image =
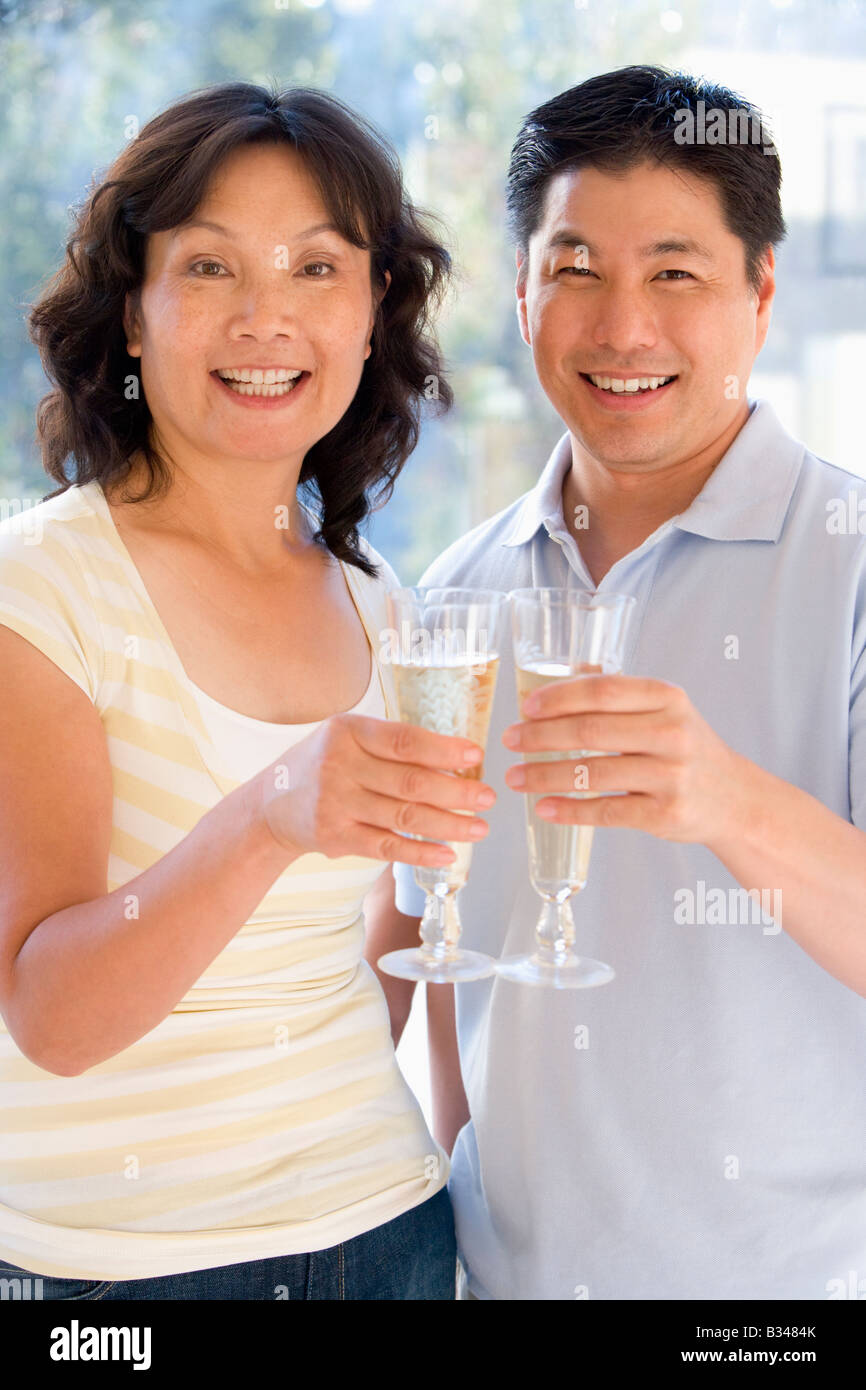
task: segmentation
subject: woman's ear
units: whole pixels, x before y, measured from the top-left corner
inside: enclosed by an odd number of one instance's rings
[[[391,274],[389,270],[384,271],[385,284],[382,288],[376,289],[373,296],[374,300],[368,332],[364,356],[365,361],[371,354],[371,340],[377,312],[382,300],[387,292],[391,282]]]
[[[124,305],[123,326],[127,341],[127,350],[130,356],[141,356],[141,335],[139,310],[140,304],[140,297],[138,292],[128,292],[125,298]]]

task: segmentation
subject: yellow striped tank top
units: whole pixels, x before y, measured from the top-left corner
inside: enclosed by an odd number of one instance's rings
[[[330,1247],[395,1218],[438,1192],[448,1178],[448,1158],[432,1137],[394,1058],[385,996],[363,956],[363,898],[385,866],[371,859],[306,854],[290,866],[171,1013],[136,1043],[77,1077],[56,1076],[26,1059],[0,1020],[0,1258],[42,1275],[109,1279],[142,1278]],[[116,527],[100,484],[92,481],[0,521],[0,621],[40,649],[82,689],[101,714],[112,767],[114,799],[107,891],[129,883],[176,845],[220,798],[267,765],[317,725],[275,725],[256,720],[220,705],[190,681]],[[370,546],[365,548],[387,577],[373,580],[349,564],[341,567],[371,644],[374,674],[357,711],[380,717],[396,716],[389,668],[379,662],[379,634],[386,624],[384,594],[397,579]]]

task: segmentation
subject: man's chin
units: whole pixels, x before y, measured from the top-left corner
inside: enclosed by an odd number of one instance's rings
[[[648,435],[647,431],[636,430],[630,420],[625,419],[619,427],[616,420],[609,427],[600,430],[594,422],[590,424],[584,418],[576,417],[565,421],[569,432],[580,447],[597,462],[612,470],[639,471],[665,465],[670,460],[672,448],[668,435]]]

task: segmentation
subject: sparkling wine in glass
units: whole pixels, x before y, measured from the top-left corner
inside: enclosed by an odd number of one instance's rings
[[[387,595],[395,684],[400,720],[443,734],[467,738],[485,749],[505,628],[506,594],[487,590],[419,589],[394,590]],[[494,958],[459,947],[461,925],[456,897],[467,881],[473,845],[469,842],[448,842],[457,857],[449,866],[416,866],[413,876],[427,896],[420,928],[421,948],[390,952],[377,961],[383,972],[407,979],[443,982],[478,979],[494,973]],[[480,763],[452,775],[481,780],[482,770]]]
[[[512,623],[518,697],[521,706],[526,695],[542,686],[596,674],[616,674],[622,671],[624,643],[635,598],[619,594],[593,594],[561,589],[527,589],[512,591]],[[615,975],[610,965],[579,955],[574,946],[575,929],[570,900],[587,882],[594,826],[556,824],[542,819],[534,809],[545,793],[525,795],[530,879],[543,904],[535,929],[535,950],[530,954],[505,957],[495,965],[498,973],[517,982],[559,988],[584,988],[608,983]],[[581,765],[587,758],[605,755],[603,750],[573,750],[569,752],[543,752],[524,755],[527,762],[554,762],[566,760],[575,771],[575,790],[555,794],[577,799],[594,794],[576,789]]]

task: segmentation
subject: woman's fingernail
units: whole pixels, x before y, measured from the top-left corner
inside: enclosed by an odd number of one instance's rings
[[[502,737],[502,741],[505,746],[511,748],[518,748],[520,741],[520,736],[516,727],[512,726],[503,733]]]
[[[488,808],[493,805],[496,799],[496,794],[491,788],[485,788],[478,793],[476,800],[476,805],[483,808]]]
[[[468,830],[472,839],[479,839],[487,833],[488,829],[487,823],[483,821],[474,821]]]
[[[517,765],[507,770],[506,779],[509,786],[513,789],[521,789],[525,787],[526,783],[526,773],[523,765]]]
[[[551,820],[555,818],[557,813],[556,808],[549,803],[540,803],[535,808],[536,814],[540,817],[547,820]]]
[[[483,753],[481,749],[476,747],[464,749],[463,758],[464,763],[471,764],[476,764],[481,762],[483,757]]]

